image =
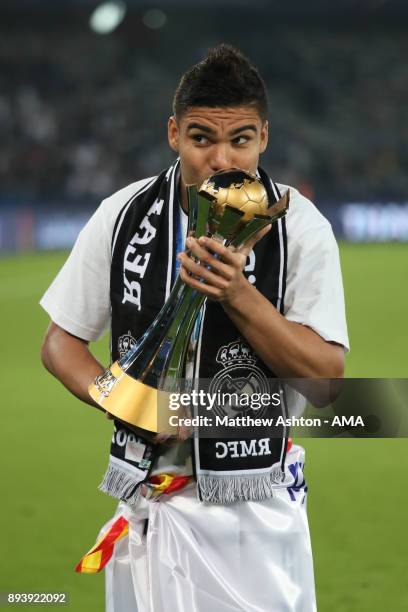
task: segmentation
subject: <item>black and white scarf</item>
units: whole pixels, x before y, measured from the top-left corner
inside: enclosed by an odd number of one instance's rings
[[[118,216],[113,233],[110,295],[112,308],[111,353],[112,362],[118,360],[141,338],[169,296],[176,274],[176,255],[179,224],[178,181],[178,162],[157,177],[145,182],[126,203]],[[214,503],[224,503],[240,500],[257,500],[271,497],[275,487],[288,486],[293,476],[285,473],[284,465],[287,445],[288,432],[283,425],[279,437],[270,437],[266,431],[236,429],[236,438],[205,437],[196,432],[192,445],[193,464],[200,499]],[[210,380],[210,391],[214,393],[233,388],[239,392],[244,380],[251,380],[251,387],[270,394],[277,390],[273,382],[275,376],[250,348],[226,314],[219,303],[207,301],[197,333],[197,346],[194,368],[194,378]],[[147,480],[159,450],[148,436],[140,435],[119,421],[115,421],[108,469],[100,487],[102,491],[133,504],[137,501],[141,483]],[[255,247],[245,271],[248,280],[283,314],[286,279],[287,249],[285,218],[273,223],[272,229]],[[263,170],[259,169],[259,175],[268,193],[269,201],[274,203],[280,196],[278,188]],[[284,400],[273,414],[286,416],[286,406]],[[225,413],[223,406],[216,406],[220,414]],[[245,415],[261,416],[250,410]]]

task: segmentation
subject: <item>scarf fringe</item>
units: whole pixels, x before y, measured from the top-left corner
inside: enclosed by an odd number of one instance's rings
[[[114,498],[124,501],[131,506],[136,505],[139,499],[140,493],[140,486],[142,481],[137,479],[128,472],[121,470],[117,467],[112,465],[109,465],[102,482],[98,487],[101,492],[105,493]]]
[[[285,475],[280,466],[275,468],[267,474],[238,476],[234,475],[220,476],[222,475],[199,475],[197,480],[202,501],[222,504],[240,501],[261,501],[269,498],[274,497],[274,489],[289,485],[283,484]]]

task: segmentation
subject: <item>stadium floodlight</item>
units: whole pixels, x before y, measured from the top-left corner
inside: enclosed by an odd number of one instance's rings
[[[119,0],[109,0],[111,1],[104,2],[96,7],[90,16],[89,23],[91,29],[99,34],[107,34],[112,32],[122,21],[126,12],[126,7],[125,3]]]

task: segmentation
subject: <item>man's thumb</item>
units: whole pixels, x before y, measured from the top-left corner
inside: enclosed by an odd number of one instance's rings
[[[260,230],[242,246],[241,251],[244,255],[248,256],[252,249],[258,241],[259,241],[267,234],[268,234],[271,229],[272,225],[270,224]]]

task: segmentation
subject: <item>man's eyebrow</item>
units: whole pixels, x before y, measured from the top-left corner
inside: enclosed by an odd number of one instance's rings
[[[231,135],[235,135],[243,131],[250,130],[251,130],[257,133],[257,126],[254,124],[249,124],[233,129],[230,133]]]
[[[215,134],[216,131],[210,127],[196,122],[190,122],[187,127],[187,131],[193,129],[197,129],[209,134]],[[236,135],[241,132],[251,130],[257,133],[258,130],[256,124],[246,124],[246,125],[235,128],[228,133],[231,135]]]
[[[214,134],[216,132],[213,129],[205,125],[200,124],[195,122],[193,122],[189,124],[188,123],[187,130],[194,129],[198,129],[205,132],[210,134]]]

